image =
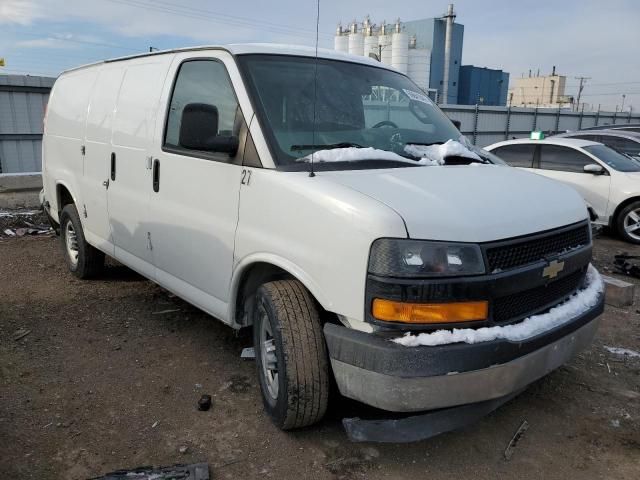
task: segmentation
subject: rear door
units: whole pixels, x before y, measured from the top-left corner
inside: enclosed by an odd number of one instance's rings
[[[154,278],[154,270],[152,252],[153,245],[150,240],[149,199],[152,183],[150,153],[157,114],[164,82],[172,56],[168,55],[158,55],[125,62],[124,74],[117,101],[112,130],[112,151],[109,156],[109,174],[108,205],[110,226],[115,246],[115,257],[149,278]]]
[[[181,145],[180,134],[183,110],[187,104],[197,104],[209,109],[216,107],[218,114],[218,126],[215,135],[246,137],[246,125],[231,78],[233,75],[239,85],[239,74],[231,55],[225,52],[204,53],[199,56],[193,52],[176,55],[163,97],[168,105],[163,108],[166,113],[163,126],[156,133],[156,148],[153,160],[156,183],[151,195],[149,220],[158,282],[218,318],[225,319],[234,257],[234,239],[238,218],[238,209],[242,170],[241,161],[242,143],[236,154],[199,150]]]
[[[92,244],[110,254],[114,255],[107,205],[111,154],[113,150],[111,143],[111,131],[115,108],[124,72],[124,68],[121,63],[104,64],[101,69],[93,89],[88,111],[85,139],[84,171],[82,187],[86,217],[84,221],[84,233]]]
[[[606,218],[611,178],[606,167],[579,150],[559,145],[545,144],[540,144],[539,155],[539,173],[567,184],[577,190],[600,218]],[[596,175],[583,171],[586,164],[599,164],[608,172],[604,175]]]

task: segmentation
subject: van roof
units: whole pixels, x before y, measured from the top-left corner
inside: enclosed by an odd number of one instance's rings
[[[245,44],[213,45],[208,45],[188,47],[144,53],[109,59],[80,66],[63,71],[62,74],[102,64],[129,60],[139,58],[191,51],[221,50],[229,52],[232,55],[259,54],[269,54],[314,57],[316,56],[316,50],[314,47],[269,43],[247,43]],[[392,67],[368,57],[354,55],[330,49],[318,48],[317,55],[320,58],[346,61],[379,67],[391,70],[396,70]]]

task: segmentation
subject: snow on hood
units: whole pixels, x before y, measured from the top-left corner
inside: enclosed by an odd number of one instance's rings
[[[516,324],[475,329],[468,328],[464,329],[441,330],[431,333],[422,333],[418,335],[407,334],[391,341],[408,347],[423,346],[432,346],[462,342],[472,344],[501,339],[517,342],[528,339],[552,329],[558,327],[584,313],[596,305],[604,290],[604,283],[596,268],[589,264],[586,280],[586,286],[563,303],[550,309],[547,313],[531,316]]]
[[[319,150],[313,153],[313,161],[321,163],[326,162],[359,161],[357,160],[389,160],[415,164],[419,162],[408,159],[390,151],[382,150],[369,147],[365,148],[353,147],[347,147],[345,148],[337,148],[333,149]],[[308,155],[297,160],[300,161],[309,161],[312,155]]]
[[[404,149],[405,152],[416,157],[421,157],[420,163],[431,165],[444,165],[447,157],[455,156],[473,159],[478,161],[485,162],[481,157],[461,143],[450,139],[445,144],[423,145],[407,144]]]

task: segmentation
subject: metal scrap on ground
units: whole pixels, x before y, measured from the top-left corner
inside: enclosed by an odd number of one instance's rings
[[[504,455],[506,461],[510,460],[514,453],[515,448],[522,437],[527,430],[528,430],[529,426],[528,421],[524,420],[512,438],[505,450]]]
[[[172,466],[155,468],[151,467],[139,467],[132,469],[123,469],[112,472],[100,477],[95,477],[89,480],[188,480],[210,480],[208,463],[198,463],[196,464],[186,465],[180,464]]]

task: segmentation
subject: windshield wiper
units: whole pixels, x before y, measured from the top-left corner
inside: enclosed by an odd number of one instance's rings
[[[320,144],[310,144],[292,145],[290,148],[291,151],[314,150],[327,150],[341,148],[366,148],[356,143],[348,142],[340,142],[342,143],[328,144],[324,145]]]

